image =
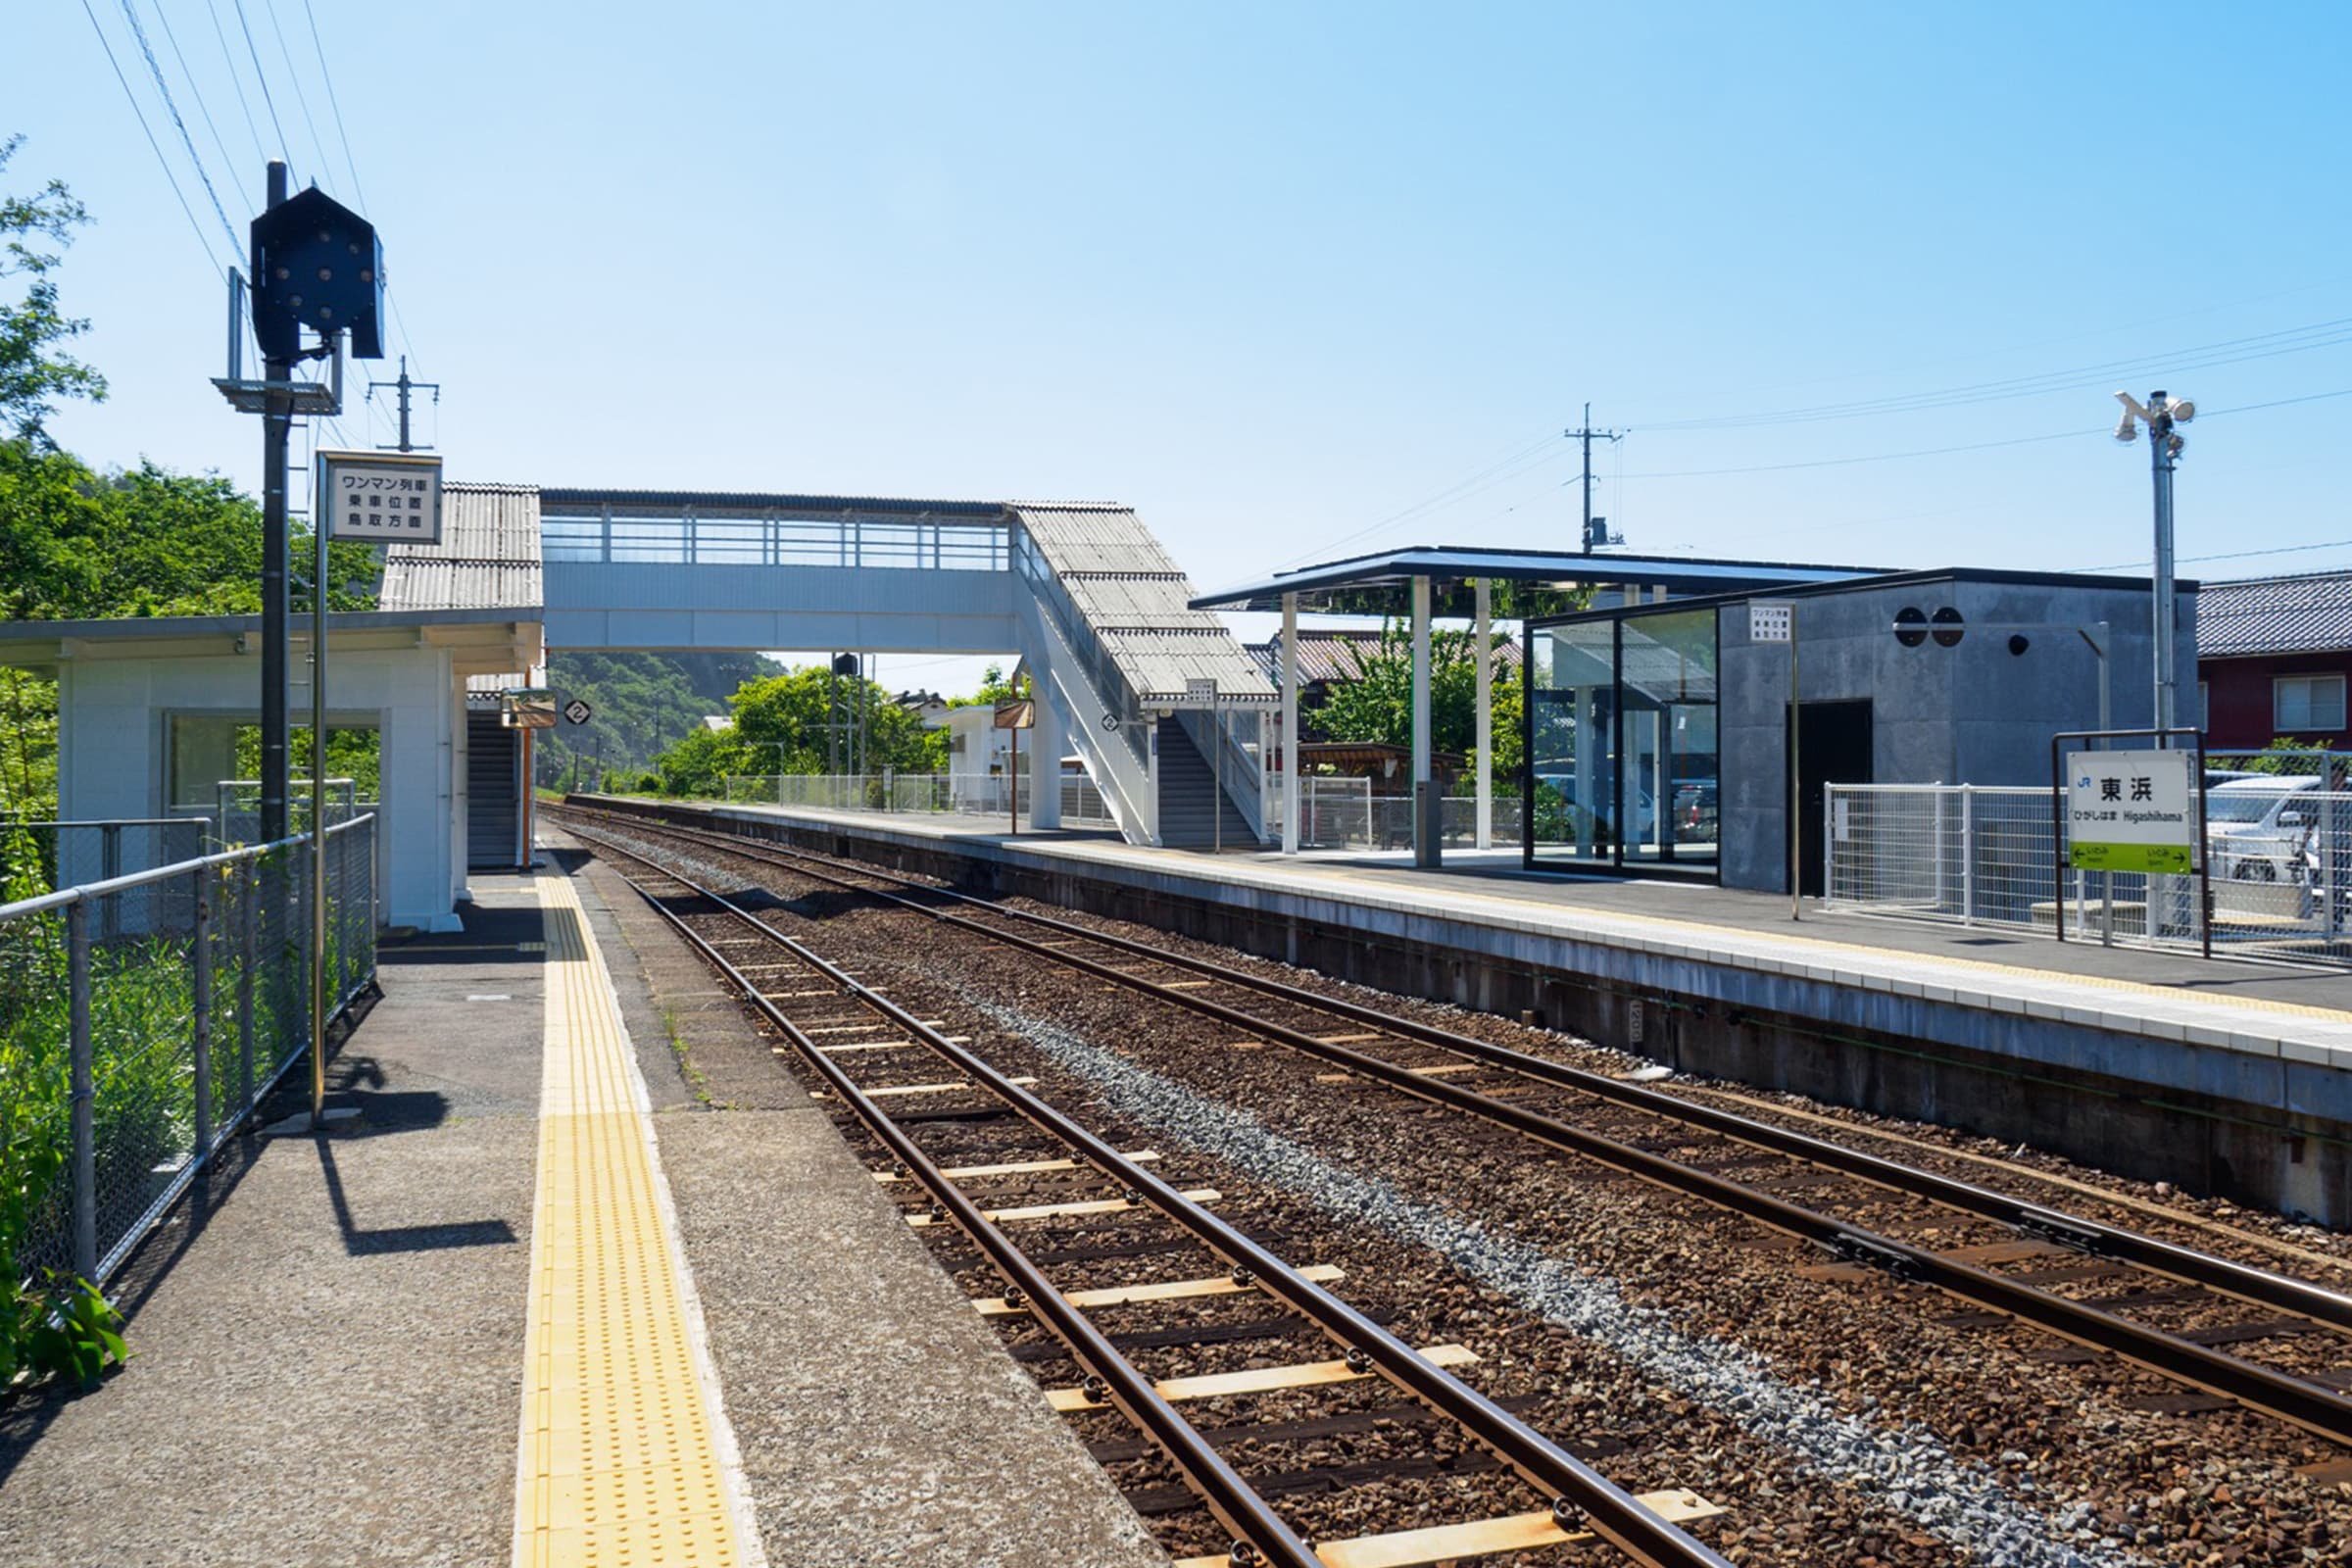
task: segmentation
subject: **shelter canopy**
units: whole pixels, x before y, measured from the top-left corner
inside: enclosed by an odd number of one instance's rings
[[[1482,579],[1498,585],[1496,613],[1512,618],[1582,609],[1581,590],[1593,587],[1663,588],[1670,597],[1751,592],[1842,581],[1876,574],[1884,568],[1833,564],[1731,561],[1676,556],[1643,556],[1605,552],[1591,554],[1479,547],[1414,546],[1301,567],[1191,600],[1192,609],[1279,611],[1287,594],[1298,594],[1299,609],[1338,613],[1394,614],[1404,612],[1413,578],[1429,577],[1437,615],[1467,615],[1470,582]]]

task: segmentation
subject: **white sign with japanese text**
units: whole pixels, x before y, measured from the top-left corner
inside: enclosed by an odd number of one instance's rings
[[[364,452],[320,452],[318,505],[325,509],[329,539],[374,543],[439,544],[442,533],[441,460],[433,455]]]
[[[1750,603],[1750,643],[1788,643],[1791,639],[1794,607],[1786,603]]]
[[[2070,865],[2078,869],[2186,874],[2194,871],[2197,830],[2196,753],[2188,750],[2068,752],[2064,759]]]

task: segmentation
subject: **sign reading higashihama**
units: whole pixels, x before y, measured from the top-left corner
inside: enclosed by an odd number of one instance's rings
[[[2195,804],[2196,753],[2186,750],[2068,752],[2065,761],[2069,862],[2075,869],[2183,874],[2193,873],[2197,823]]]
[[[318,505],[326,508],[330,539],[383,543],[439,544],[441,537],[441,460],[436,456],[398,453],[320,451]]]

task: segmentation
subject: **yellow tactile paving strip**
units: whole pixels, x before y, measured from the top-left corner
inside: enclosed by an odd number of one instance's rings
[[[716,1429],[698,1359],[693,1304],[673,1250],[642,1094],[604,966],[569,880],[558,874],[537,881],[547,928],[545,1043],[514,1562],[527,1568],[744,1568]]]

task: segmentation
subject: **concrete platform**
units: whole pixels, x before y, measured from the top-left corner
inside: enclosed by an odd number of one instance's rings
[[[1039,1560],[1141,1568],[1166,1559],[840,1140],[691,956],[603,870],[546,902],[531,878],[478,878],[464,931],[385,947],[382,998],[333,1062],[331,1104],[363,1108],[354,1132],[253,1143],[149,1242],[122,1279],[133,1360],[91,1395],[47,1394],[0,1408],[0,1564],[449,1564],[582,1560],[592,1534],[535,1532],[528,1479],[583,1473],[560,1446],[534,1473],[524,1400],[532,1250],[547,1239],[546,1157],[551,959],[567,948],[544,901],[602,955],[607,1036],[626,1050],[618,1085],[651,1129],[657,1202],[680,1243],[684,1298],[698,1310],[709,1409],[721,1417],[726,1520],[746,1532],[729,1560],[751,1563],[948,1561],[985,1565]],[[597,1004],[595,987],[574,987],[570,1006]]]
[[[693,806],[698,814],[751,831],[1208,938],[1365,983],[1514,1016],[1522,1011],[1687,1069],[2013,1138],[2097,1165],[2352,1224],[2352,976],[1816,911],[1792,924],[1786,898],[1677,883],[1528,876],[1510,855],[1466,858],[1436,873],[1385,855],[1203,854],[1131,847],[1103,834],[1006,835],[994,821],[754,806]]]

